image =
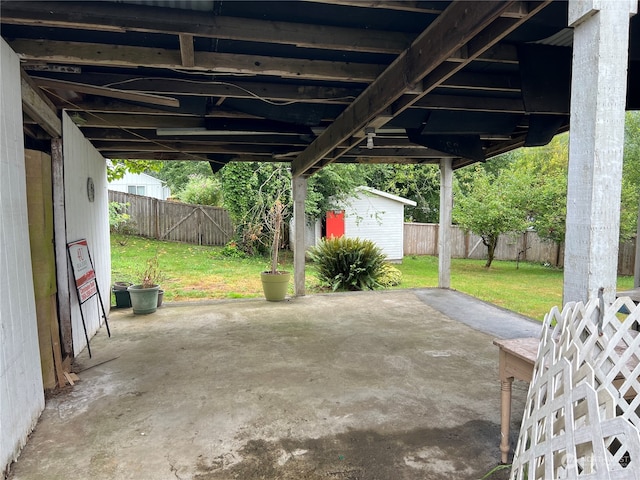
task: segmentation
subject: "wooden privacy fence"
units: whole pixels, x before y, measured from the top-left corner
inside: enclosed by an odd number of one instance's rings
[[[563,266],[564,254],[563,246],[540,239],[536,233],[531,230],[523,234],[515,236],[504,235],[500,236],[495,252],[495,260],[517,260],[533,262],[548,263],[554,266]],[[404,255],[438,255],[438,224],[412,223],[404,223]],[[451,239],[451,252],[453,258],[464,258],[485,259],[487,254],[487,248],[483,245],[480,237],[470,233],[465,233],[463,229],[457,226],[452,226]],[[618,273],[622,275],[633,275],[635,256],[635,240],[620,244],[618,262]]]
[[[223,246],[230,241],[233,235],[233,226],[227,211],[223,208],[164,201],[153,198],[109,190],[109,202],[129,203],[126,211],[130,216],[136,233],[146,237],[203,245]]]

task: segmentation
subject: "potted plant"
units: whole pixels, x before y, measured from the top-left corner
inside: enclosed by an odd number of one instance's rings
[[[271,256],[270,269],[261,273],[261,278],[264,294],[267,301],[283,301],[286,295],[290,278],[290,272],[278,270],[278,257],[285,211],[286,207],[281,200],[276,200],[274,204],[267,213],[266,224],[273,239],[271,243]]]
[[[127,291],[129,292],[134,314],[146,314],[155,312],[158,306],[158,296],[160,288],[159,284],[161,280],[162,274],[160,271],[157,256],[147,261],[147,267],[141,275],[141,283],[136,285],[128,286]]]
[[[112,291],[115,297],[116,303],[116,308],[130,308],[131,304],[130,295],[127,289],[133,283],[127,282],[118,281],[113,284]]]

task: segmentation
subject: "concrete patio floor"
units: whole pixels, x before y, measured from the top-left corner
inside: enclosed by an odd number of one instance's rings
[[[348,480],[479,479],[500,462],[500,384],[498,378],[498,353],[492,338],[538,334],[539,324],[454,291],[427,289],[305,296],[273,304],[260,299],[166,304],[153,314],[135,317],[130,310],[111,310],[111,339],[103,327],[91,343],[93,358],[82,352],[75,366],[81,381],[48,400],[45,411],[17,462],[11,468],[10,479],[111,480],[327,479]],[[527,384],[515,381],[511,440],[515,443],[525,401]],[[505,470],[488,478],[507,478]]]

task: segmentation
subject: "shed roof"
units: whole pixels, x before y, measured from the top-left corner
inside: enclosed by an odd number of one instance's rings
[[[398,196],[366,186],[361,186],[356,188],[356,191],[363,191],[373,195],[375,195],[406,205],[412,206],[416,206],[417,204],[415,201]]]

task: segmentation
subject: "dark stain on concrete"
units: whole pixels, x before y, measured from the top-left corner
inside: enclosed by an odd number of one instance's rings
[[[298,439],[286,438],[276,441],[250,440],[240,452],[243,461],[226,468],[222,459],[207,461],[201,458],[193,480],[267,480],[426,480],[477,480],[497,465],[497,452],[486,452],[484,446],[493,442],[499,437],[499,425],[484,421],[472,421],[463,425],[448,429],[420,429],[399,433],[387,433],[370,430],[353,430],[333,436],[315,439]],[[508,469],[489,476],[490,480],[500,480],[508,478]]]

